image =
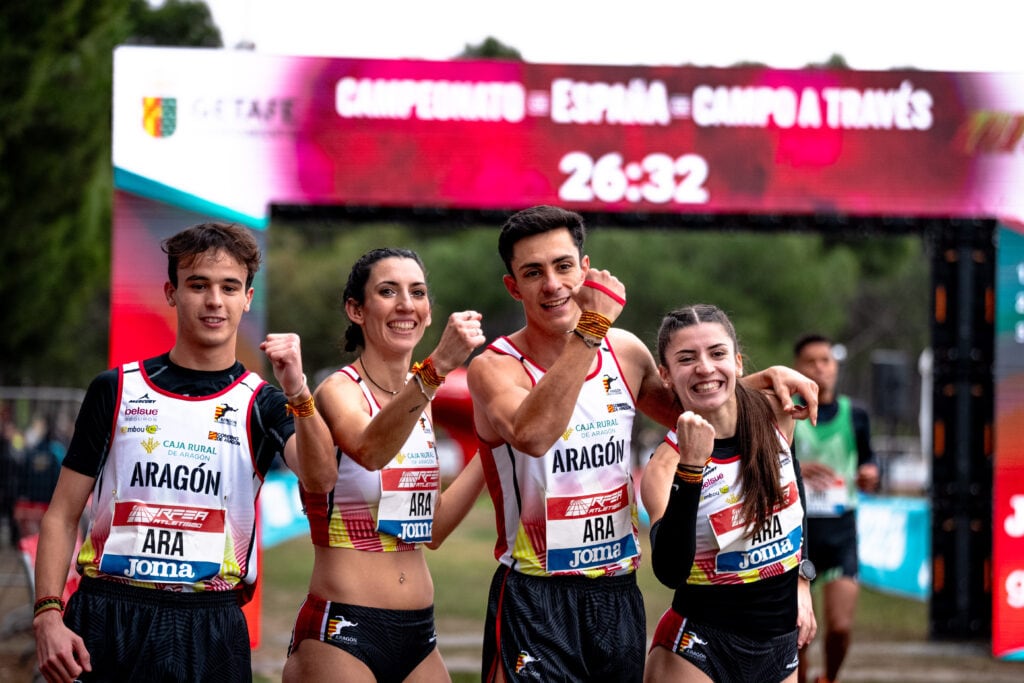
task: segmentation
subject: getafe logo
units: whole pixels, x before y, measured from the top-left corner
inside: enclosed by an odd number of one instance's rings
[[[517,674],[521,673],[526,666],[533,662],[540,661],[524,650],[519,653],[515,665],[515,673]]]
[[[143,97],[143,128],[150,135],[157,138],[168,137],[174,133],[176,128],[176,115],[177,103],[176,98]]]
[[[159,441],[151,437],[141,442],[140,442],[143,448],[146,450],[147,454],[152,454],[156,447],[159,446]]]

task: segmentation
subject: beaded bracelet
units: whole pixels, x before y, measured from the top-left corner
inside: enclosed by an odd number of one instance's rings
[[[446,376],[439,374],[433,364],[432,358],[428,356],[422,363],[414,363],[412,369],[412,374],[416,377],[421,378],[422,383],[436,390],[444,383]]]
[[[40,613],[51,610],[59,610],[62,614],[65,610],[66,604],[60,596],[45,596],[36,601],[34,605],[34,616],[38,616]]]
[[[600,340],[604,339],[613,322],[606,317],[593,311],[583,311],[580,316],[575,329],[583,335]]]
[[[286,404],[286,411],[288,415],[299,418],[312,417],[315,413],[315,405],[313,396],[311,394],[305,401],[293,406],[290,402]]]
[[[698,472],[685,470],[680,467],[677,467],[676,476],[685,483],[696,484],[700,484],[703,479],[703,470]]]
[[[426,390],[425,386],[425,382],[419,374],[416,374],[413,376],[421,393],[428,402],[431,402],[435,396],[429,395]],[[436,396],[436,388],[434,388],[435,394]]]

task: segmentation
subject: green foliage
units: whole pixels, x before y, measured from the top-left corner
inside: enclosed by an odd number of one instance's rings
[[[130,0],[129,10],[134,29],[133,33],[126,42],[132,44],[166,46],[222,47],[222,41],[219,29],[213,23],[212,16],[208,7],[204,2],[189,0],[165,0],[160,7],[151,7],[147,0]]]
[[[275,223],[269,232],[267,261],[268,307],[269,328],[298,332],[303,340],[304,363],[318,374],[354,360],[354,355],[343,352],[342,339],[348,324],[341,298],[352,264],[364,253],[378,247],[401,247],[415,250],[425,262],[433,307],[433,322],[417,352],[426,355],[436,345],[448,316],[454,311],[471,309],[488,312],[484,325],[489,337],[510,332],[521,325],[521,309],[507,294],[500,281],[504,269],[496,250],[496,234],[493,229],[474,229],[442,230],[398,224],[354,224],[318,220],[304,223]]]
[[[587,239],[593,267],[606,267],[626,283],[629,302],[620,320],[622,326],[634,331],[654,350],[658,325],[666,312],[691,303],[712,303],[726,310],[735,323],[749,370],[758,370],[773,364],[788,363],[788,350],[795,332],[813,322],[814,326],[837,333],[843,323],[844,306],[855,293],[857,270],[855,259],[845,250],[824,251],[820,237],[782,233],[775,234],[599,230]]]
[[[913,359],[927,343],[928,266],[919,237],[873,237],[856,239],[800,233],[698,232],[602,227],[591,230],[586,246],[592,267],[610,270],[626,284],[628,303],[617,324],[636,333],[654,351],[659,320],[671,309],[691,303],[714,303],[728,312],[736,325],[748,372],[779,364],[790,364],[794,338],[808,331],[820,331],[848,345],[849,392],[864,396],[870,380],[870,352],[877,348],[902,349]],[[433,348],[450,312],[471,309],[482,312],[488,340],[514,331],[523,325],[522,310],[502,286],[504,267],[497,253],[498,225],[445,227],[408,224],[366,224],[323,220],[300,223],[274,223],[269,232],[268,267],[268,326],[300,333],[307,366],[317,370],[333,368],[354,358],[341,352],[339,342],[347,325],[339,300],[352,263],[365,251],[382,246],[414,248],[425,260],[435,319],[416,353],[422,357]]]
[[[462,52],[454,58],[458,59],[494,59],[514,61],[524,61],[520,52],[516,49],[503,43],[494,37],[488,36],[483,42],[478,45],[474,45],[466,44]]]
[[[833,53],[825,62],[818,64],[812,63],[807,66],[810,68],[818,68],[840,70],[849,70],[850,67],[845,59],[841,54]]]
[[[109,267],[111,50],[129,26],[121,3],[111,2],[64,2],[57,8],[25,1],[8,3],[0,29],[0,59],[3,96],[0,103],[0,207],[8,226],[1,247],[5,267],[0,273],[0,298],[13,304],[4,307],[2,326],[5,332],[0,343],[0,382],[45,381],[48,368],[60,373],[74,373],[74,367],[55,364],[50,349],[75,344],[68,331],[81,329],[93,297],[105,284]],[[64,349],[59,359],[76,355]]]
[[[111,146],[112,58],[114,46],[127,41],[155,44],[220,44],[204,3],[172,1],[154,10],[143,0],[67,0],[55,3],[8,0],[0,17],[0,209],[7,225],[0,246],[0,298],[6,303],[0,316],[0,384],[34,384],[53,383],[82,385],[106,364],[106,350],[112,185]]]

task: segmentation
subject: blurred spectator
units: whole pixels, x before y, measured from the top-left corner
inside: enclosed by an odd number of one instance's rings
[[[11,545],[16,544],[19,536],[14,517],[14,506],[17,496],[19,473],[17,452],[15,452],[14,425],[8,418],[6,408],[0,418],[2,425],[0,429],[0,538],[6,538]],[[7,534],[2,533],[5,525],[7,529]]]

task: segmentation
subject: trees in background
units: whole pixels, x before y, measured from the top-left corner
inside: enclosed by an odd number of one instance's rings
[[[0,251],[0,384],[42,384],[81,385],[106,365],[112,186],[111,141],[112,60],[114,46],[124,44],[220,46],[220,36],[204,3],[169,0],[156,9],[143,0],[65,0],[58,2],[6,0],[0,22],[0,214],[4,222]]]
[[[112,197],[111,138],[112,53],[117,44],[219,46],[221,41],[205,3],[171,0],[152,8],[146,0],[66,0],[48,3],[8,0],[0,17],[0,212],[5,222],[0,243],[0,384],[55,384],[81,386],[107,364],[111,201]],[[736,320],[751,368],[789,362],[789,346],[794,335],[813,327],[846,342],[854,358],[882,345],[917,353],[927,342],[928,267],[916,238],[851,238],[802,234],[639,230],[595,225],[587,246],[596,266],[609,268],[626,282],[632,296],[620,322],[650,344],[660,318],[670,307],[703,300],[724,306]],[[350,264],[364,251],[382,245],[410,246],[424,256],[439,314],[470,307],[485,312],[485,329],[490,337],[517,329],[522,313],[500,285],[504,268],[496,252],[497,223],[477,226],[412,225],[311,221],[301,226],[275,223],[269,233],[267,302],[270,327],[301,332],[310,368],[329,368],[345,361],[338,344],[345,327],[340,298]],[[460,57],[522,59],[518,51],[490,37],[477,46],[467,45]],[[423,344],[434,345],[439,324]]]
[[[629,302],[617,324],[634,332],[653,349],[660,319],[668,310],[689,303],[713,303],[726,309],[736,323],[748,370],[754,371],[775,364],[790,364],[792,343],[800,333],[818,331],[832,336],[850,349],[849,378],[857,381],[875,348],[904,349],[912,359],[928,344],[929,275],[923,240],[916,236],[864,236],[777,232],[770,233],[664,230],[601,226],[593,226],[586,242],[593,267],[610,269],[626,284]],[[484,312],[484,330],[489,340],[522,326],[521,306],[509,297],[500,280],[505,271],[497,251],[498,222],[487,225],[420,225],[389,223],[364,224],[320,218],[302,222],[274,222],[268,234],[267,275],[267,306],[271,327],[299,332],[307,367],[323,371],[354,360],[341,352],[340,341],[347,325],[340,299],[351,264],[365,251],[382,245],[414,248],[424,258],[436,317],[421,346],[425,351],[433,347],[450,311],[472,309]]]

